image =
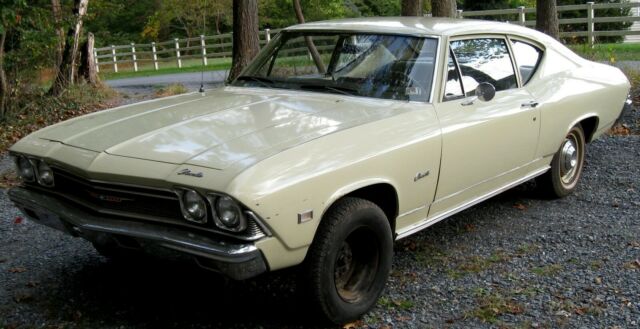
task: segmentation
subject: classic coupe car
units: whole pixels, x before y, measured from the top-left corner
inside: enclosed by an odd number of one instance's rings
[[[552,38],[527,28],[496,22],[415,17],[336,20],[298,25],[285,29],[268,44],[238,78],[222,88],[139,103],[87,115],[45,128],[19,141],[10,149],[24,184],[9,191],[10,198],[30,219],[91,241],[99,252],[116,257],[135,250],[168,257],[178,256],[236,279],[246,279],[266,272],[302,264],[311,300],[329,320],[340,323],[357,318],[372,307],[382,292],[391,267],[394,240],[404,238],[514,186],[535,178],[540,191],[559,198],[573,192],[581,176],[587,144],[609,130],[619,116],[629,92],[629,82],[619,69],[583,59]]]

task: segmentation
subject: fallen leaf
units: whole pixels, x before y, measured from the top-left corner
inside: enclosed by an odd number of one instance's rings
[[[396,321],[403,322],[410,320],[411,320],[411,317],[407,316],[398,316],[397,318],[396,316]]]
[[[519,210],[525,210],[526,208],[526,206],[525,205],[520,203],[516,203],[513,207]]]
[[[15,224],[21,224],[23,222],[23,218],[19,216],[17,216],[16,218],[15,216],[14,223]]]
[[[573,311],[577,314],[580,315],[584,315],[586,310],[586,308],[582,307],[581,308],[577,308]]]
[[[355,329],[362,326],[363,325],[363,321],[361,320],[356,320],[358,321],[351,322],[344,325],[343,324],[343,329]]]
[[[26,283],[26,286],[32,288],[37,287],[39,284],[39,282],[35,281],[30,281]]]
[[[33,299],[33,297],[31,294],[27,293],[17,293],[13,298],[13,300],[17,303],[19,303]]]
[[[596,277],[594,280],[595,283],[599,285],[602,284],[602,279],[600,277]]]
[[[27,269],[23,267],[14,267],[7,270],[11,273],[22,273],[27,271]]]

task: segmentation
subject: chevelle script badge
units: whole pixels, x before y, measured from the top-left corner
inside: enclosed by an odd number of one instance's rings
[[[192,172],[190,169],[186,168],[177,173],[177,175],[184,175],[201,178],[202,176],[203,178],[203,173],[201,172]]]

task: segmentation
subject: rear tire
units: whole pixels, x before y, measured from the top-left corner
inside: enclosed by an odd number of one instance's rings
[[[323,219],[309,251],[306,261],[306,284],[314,303],[327,319],[337,324],[343,324],[358,318],[372,308],[383,291],[391,268],[393,249],[393,242],[390,224],[383,211],[376,204],[363,199],[347,197],[337,202],[328,212]]]
[[[582,174],[585,154],[585,137],[584,132],[580,124],[576,124],[568,133],[552,160],[550,170],[536,180],[537,186],[539,191],[543,196],[553,198],[559,198],[564,197],[574,191]]]

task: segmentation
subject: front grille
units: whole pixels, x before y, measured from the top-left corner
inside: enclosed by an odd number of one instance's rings
[[[209,223],[203,225],[191,223],[184,220],[177,194],[170,190],[155,189],[128,185],[93,181],[70,173],[59,168],[52,168],[55,179],[55,186],[51,188],[44,188],[35,183],[29,183],[28,185],[41,191],[54,194],[85,208],[90,211],[109,216],[139,220],[159,222],[164,224],[175,225],[192,229],[201,230],[245,241],[254,241],[271,234],[263,224],[258,223],[259,219],[249,211],[246,212],[248,223],[247,229],[243,232],[233,233],[217,229],[210,218]]]
[[[150,217],[158,217],[173,220],[178,220],[182,219],[179,202],[176,195],[170,191],[147,189],[136,187],[126,187],[104,183],[93,182],[73,175],[61,170],[54,169],[55,185],[55,190],[64,196],[90,208],[101,212],[126,213],[137,215],[143,218]]]

